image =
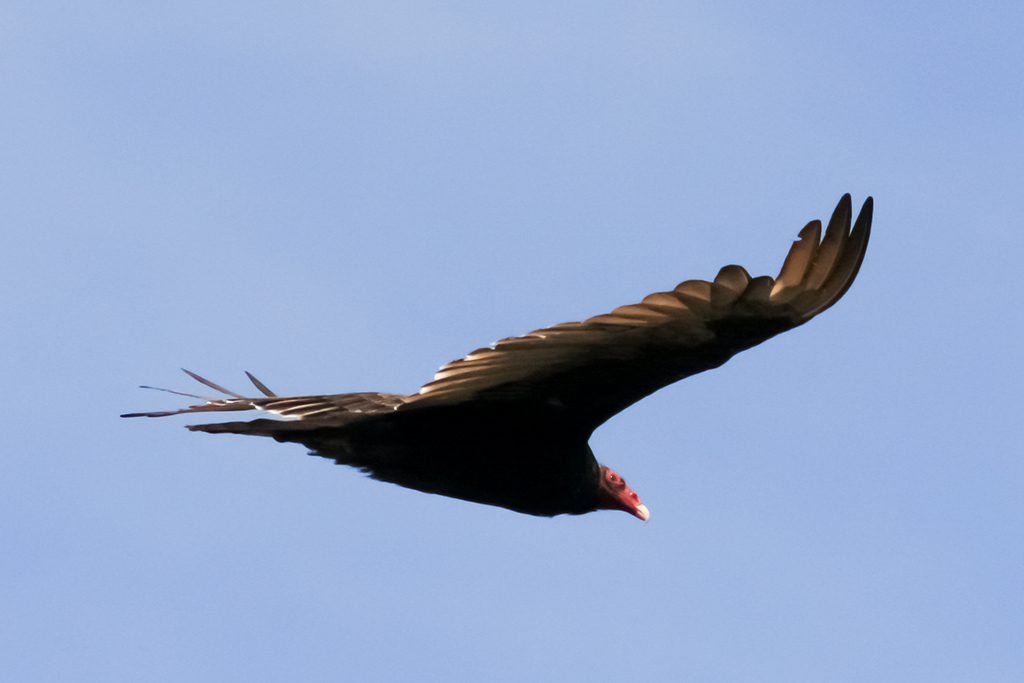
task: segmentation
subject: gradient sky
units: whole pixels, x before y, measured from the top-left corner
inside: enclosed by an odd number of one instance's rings
[[[1024,681],[1024,443],[1019,270],[1024,252],[1024,10],[1019,2],[285,2],[83,3],[9,0],[0,6],[0,416],[0,678],[11,681],[781,681]],[[843,192],[876,199],[873,238],[858,280],[840,303],[811,323],[637,404],[597,431],[591,443],[600,460],[622,473],[653,513],[649,524],[617,511],[548,520],[401,489],[269,440],[187,433],[188,418],[121,421],[120,412],[177,408],[187,400],[137,388],[140,383],[208,394],[177,369],[182,366],[246,393],[248,369],[279,394],[415,391],[441,364],[503,337],[600,313],[738,262],[755,275],[776,274],[791,242],[808,219],[827,219]]]

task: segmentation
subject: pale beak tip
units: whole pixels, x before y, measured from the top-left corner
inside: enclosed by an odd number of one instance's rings
[[[634,514],[643,521],[647,522],[650,517],[650,513],[648,509],[644,504],[640,504],[636,509]]]

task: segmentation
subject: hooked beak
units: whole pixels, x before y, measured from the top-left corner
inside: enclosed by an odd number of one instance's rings
[[[648,509],[645,505],[641,504],[634,508],[636,509],[629,511],[644,522],[648,521],[650,517],[650,513]]]

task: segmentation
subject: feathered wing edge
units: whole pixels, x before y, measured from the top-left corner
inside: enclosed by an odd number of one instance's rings
[[[770,297],[780,303],[788,303],[799,315],[799,325],[807,321],[835,304],[849,289],[857,275],[866,253],[873,213],[873,198],[867,198],[852,229],[849,228],[852,210],[850,195],[846,193],[838,204],[830,220],[824,239],[818,245],[816,233],[811,240],[801,240],[792,247]],[[793,261],[792,274],[787,269]]]
[[[242,433],[270,435],[259,429],[257,423],[267,423],[266,427],[274,431],[288,430],[290,424],[295,429],[308,429],[312,426],[331,426],[367,415],[391,411],[404,403],[406,397],[399,395],[368,392],[334,395],[322,395],[279,397],[250,373],[245,372],[251,382],[267,398],[249,398],[224,388],[186,369],[181,369],[189,376],[206,386],[232,398],[227,399],[211,398],[183,392],[146,386],[142,387],[203,400],[203,403],[176,410],[124,414],[120,417],[163,417],[181,414],[259,410],[294,420],[292,422],[277,420],[259,420],[251,422],[188,426],[195,431],[238,431],[239,425],[253,425]]]
[[[627,364],[650,375],[625,388],[622,400],[606,403],[599,411],[606,420],[609,410],[624,408],[660,387],[721,364],[733,354],[801,324],[833,305],[850,287],[863,260],[869,236],[874,201],[868,197],[851,232],[851,196],[845,194],[834,211],[822,241],[820,220],[807,224],[791,248],[777,279],[766,276],[752,278],[742,266],[725,266],[713,282],[691,280],[683,282],[672,291],[650,294],[641,303],[624,306],[581,322],[565,323],[503,340],[447,364],[409,400],[411,405],[467,400],[484,395],[495,397],[543,393],[551,386],[584,377],[574,388],[576,402],[589,402],[595,391],[618,390],[627,372],[612,373]],[[722,331],[731,325],[731,336]]]

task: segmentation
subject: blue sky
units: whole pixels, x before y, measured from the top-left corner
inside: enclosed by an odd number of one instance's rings
[[[266,681],[1019,681],[1024,679],[1024,475],[1020,341],[1024,327],[1017,277],[1024,245],[1020,206],[1024,181],[1024,12],[1017,3],[521,3],[301,2],[70,3],[13,1],[0,6],[0,354],[3,370],[0,500],[0,670],[8,681]],[[826,219],[843,192],[876,198],[874,235],[859,278],[842,302],[809,324],[641,402],[599,429],[591,443],[600,460],[622,473],[653,513],[647,525],[620,512],[547,520],[400,489],[268,440],[186,433],[184,418],[124,421],[118,413],[183,406],[177,397],[137,389],[139,383],[195,391],[180,366],[242,391],[247,369],[280,394],[416,390],[441,364],[500,338],[601,313],[737,262],[754,274],[776,274],[791,241],[810,218]]]

